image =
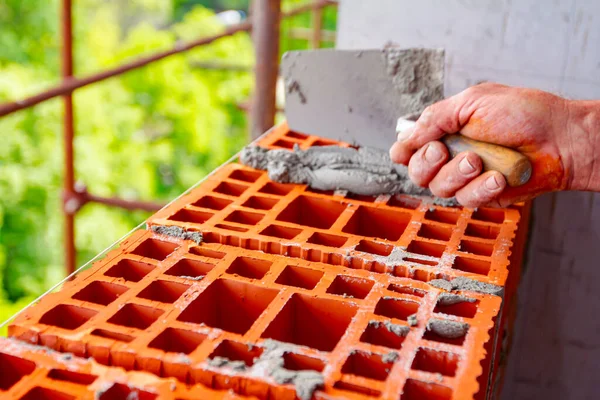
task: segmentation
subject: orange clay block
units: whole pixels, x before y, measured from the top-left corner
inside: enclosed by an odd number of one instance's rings
[[[381,196],[374,198],[311,191],[304,185],[284,185],[269,181],[265,172],[230,163],[214,172],[205,182],[148,220],[149,230],[137,231],[90,268],[22,313],[9,327],[10,337],[79,357],[91,357],[97,375],[118,374],[118,382],[129,386],[139,374],[156,380],[147,391],[163,398],[233,398],[246,395],[261,399],[472,399],[484,399],[499,387],[504,336],[512,328],[516,290],[527,230],[528,204],[500,210],[435,207],[408,196]],[[261,139],[260,145],[273,148],[305,147],[336,143],[288,131],[285,123]],[[464,277],[504,288],[500,296],[472,291],[446,291],[427,282]],[[190,241],[160,234],[150,229],[187,230]],[[177,393],[163,391],[165,381],[172,383]],[[193,232],[202,232],[204,242],[195,244]],[[95,386],[81,386],[81,393],[94,393]]]

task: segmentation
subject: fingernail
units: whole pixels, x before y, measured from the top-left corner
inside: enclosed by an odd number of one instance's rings
[[[486,179],[485,184],[486,188],[491,191],[494,191],[500,188],[500,184],[495,176],[490,176],[490,177]]]
[[[469,175],[475,171],[475,167],[472,165],[468,159],[468,157],[464,157],[459,163],[458,168],[461,173],[465,175]]]
[[[397,139],[397,141],[402,142],[407,140],[413,135],[414,131],[414,127],[409,127],[411,128],[406,128],[405,130],[398,132]]]
[[[442,154],[437,147],[432,145],[428,145],[427,149],[425,151],[425,160],[431,163],[434,163],[438,161],[442,158]]]

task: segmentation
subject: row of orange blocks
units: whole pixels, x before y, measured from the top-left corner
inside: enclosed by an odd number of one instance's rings
[[[148,230],[137,231],[87,270],[28,309],[9,326],[10,339],[0,344],[0,367],[14,372],[0,379],[0,393],[12,398],[149,398],[368,399],[484,399],[493,397],[503,374],[500,360],[513,319],[514,296],[527,229],[528,207],[471,210],[433,206],[407,196],[381,196],[373,198],[312,191],[304,185],[285,185],[270,181],[266,173],[233,163],[216,170],[206,181],[148,220]],[[259,145],[270,148],[304,148],[330,142],[292,132],[284,124],[262,138]],[[438,279],[466,278],[503,289],[492,294],[443,286]],[[202,232],[201,244],[167,234],[183,232]]]

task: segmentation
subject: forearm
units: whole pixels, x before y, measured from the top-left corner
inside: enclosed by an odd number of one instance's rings
[[[573,169],[569,187],[572,190],[600,191],[600,101],[569,101],[569,119],[567,128],[567,132],[569,137],[569,157],[571,158]]]

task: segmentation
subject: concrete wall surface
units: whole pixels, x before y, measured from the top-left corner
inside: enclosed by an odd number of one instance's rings
[[[482,80],[539,88],[573,98],[600,98],[600,0],[341,0],[339,5],[338,48],[349,49],[380,47],[391,41],[403,46],[444,47],[447,51],[446,94],[450,95]],[[519,313],[502,399],[600,399],[600,231],[600,194],[570,192],[543,196],[535,201],[527,268],[522,278],[519,293]]]

